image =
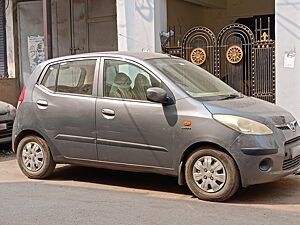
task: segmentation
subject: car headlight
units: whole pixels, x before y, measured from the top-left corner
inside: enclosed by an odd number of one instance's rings
[[[10,105],[9,106],[9,112],[11,116],[15,117],[16,115],[16,108],[14,106]]]
[[[228,127],[239,132],[244,134],[259,135],[266,135],[273,134],[273,131],[265,125],[261,123],[257,122],[253,120],[237,116],[232,115],[216,114],[212,116],[215,120]]]

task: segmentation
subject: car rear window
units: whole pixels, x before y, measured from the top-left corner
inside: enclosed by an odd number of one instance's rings
[[[54,66],[50,66],[45,75],[41,83],[41,85],[42,85],[50,90],[55,91],[56,89],[56,80],[57,74],[59,67],[59,65],[52,65]]]
[[[90,60],[69,61],[63,63],[50,66],[47,71],[41,83],[41,85],[52,91],[64,93],[79,94],[88,95],[92,95],[94,77],[96,62],[98,60],[92,59]]]

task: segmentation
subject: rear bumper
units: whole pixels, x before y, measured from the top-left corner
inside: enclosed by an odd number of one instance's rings
[[[249,135],[240,135],[231,147],[231,151],[239,169],[241,177],[242,186],[246,187],[250,185],[265,183],[274,181],[294,173],[300,168],[300,155],[291,154],[291,150],[293,147],[300,146],[300,138],[295,140],[291,144],[287,144],[282,136],[278,136],[274,135],[259,136]]]

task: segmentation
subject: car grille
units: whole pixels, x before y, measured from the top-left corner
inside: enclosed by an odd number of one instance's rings
[[[300,165],[300,155],[292,159],[290,159],[284,160],[283,165],[283,170],[290,170],[294,168],[295,168]]]
[[[0,130],[0,139],[3,138],[9,137],[12,136],[13,122],[14,121],[10,121],[6,122],[0,122],[2,123],[6,123],[7,125],[7,129],[5,130]]]
[[[284,130],[291,130],[291,128],[287,125],[289,124],[278,124],[280,125],[275,125],[277,129]],[[295,127],[296,129],[299,125],[297,121],[295,121]]]
[[[300,140],[300,136],[298,136],[296,137],[291,139],[285,142],[285,145],[290,145],[294,143],[295,143]]]

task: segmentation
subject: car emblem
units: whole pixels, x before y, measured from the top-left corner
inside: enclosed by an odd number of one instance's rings
[[[292,130],[294,132],[296,132],[296,125],[297,121],[294,121],[287,124],[287,125],[291,131]]]

